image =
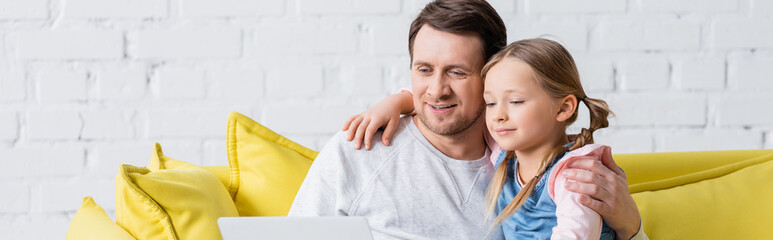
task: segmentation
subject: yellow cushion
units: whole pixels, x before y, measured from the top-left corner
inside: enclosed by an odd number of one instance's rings
[[[754,158],[773,153],[771,149],[764,150],[741,150],[719,151],[681,152],[650,153],[618,154],[613,155],[615,160],[620,167],[626,172],[628,183],[632,193],[642,191],[640,183],[647,183],[702,171],[745,160]]]
[[[120,173],[116,176],[116,219],[117,223],[138,239],[222,239],[216,222],[218,217],[229,216],[239,216],[227,191],[222,184],[214,175],[203,169],[169,170],[163,170],[151,171],[147,168],[128,165],[119,166]]]
[[[110,218],[100,206],[95,203],[91,197],[85,197],[82,202],[81,206],[74,216],[67,233],[66,238],[68,240],[100,240],[104,239],[127,240],[133,240],[134,238]]]
[[[743,153],[735,156],[758,156],[751,159],[729,163],[710,169],[688,173],[674,177],[639,183],[632,185],[632,195],[640,211],[645,231],[651,239],[763,239],[773,235],[773,230],[770,226],[770,219],[773,214],[773,191],[769,184],[773,181],[773,150],[759,150],[752,152]],[[703,161],[715,164],[724,161],[711,158],[704,158],[703,154],[683,156],[682,162],[698,162]],[[686,169],[671,170],[673,171],[690,172]],[[758,157],[761,151],[769,153]],[[659,161],[655,157],[648,161]],[[682,165],[691,165],[695,163],[682,163]],[[663,173],[651,172],[656,175]]]
[[[151,161],[147,167],[152,171],[164,169],[186,170],[189,169],[203,169],[208,171],[214,175],[223,183],[224,187],[228,188],[230,181],[230,167],[225,165],[221,166],[199,166],[186,162],[174,159],[164,155],[160,144],[155,142]]]
[[[278,134],[245,116],[233,111],[229,116],[227,138],[227,147],[229,163],[231,170],[230,192],[241,216],[286,216],[297,192],[313,160],[319,153],[300,145]]]

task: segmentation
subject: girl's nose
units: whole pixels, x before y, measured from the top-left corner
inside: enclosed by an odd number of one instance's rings
[[[498,104],[495,108],[495,118],[496,122],[504,122],[504,121],[508,120],[506,107],[504,107],[504,104]]]

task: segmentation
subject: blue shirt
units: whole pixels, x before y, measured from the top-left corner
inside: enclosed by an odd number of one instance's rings
[[[532,193],[521,207],[509,218],[503,221],[501,227],[504,233],[505,239],[550,239],[552,232],[552,228],[557,225],[556,210],[555,202],[550,198],[547,187],[547,179],[555,164],[552,164],[535,186]],[[508,168],[506,180],[497,202],[497,214],[501,212],[514,198],[520,192],[521,188],[515,178],[517,159],[508,159],[506,168]],[[600,239],[609,239],[611,240],[615,238],[615,232],[604,222]],[[502,151],[497,160],[496,167],[505,159],[506,151]],[[562,158],[566,152],[557,156],[556,161]]]

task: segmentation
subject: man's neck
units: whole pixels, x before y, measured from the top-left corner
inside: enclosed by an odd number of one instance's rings
[[[420,132],[433,146],[448,157],[459,160],[477,160],[485,156],[486,146],[484,136],[485,125],[483,118],[479,118],[473,125],[459,133],[452,135],[440,135],[428,130],[417,116],[413,116],[413,121]]]

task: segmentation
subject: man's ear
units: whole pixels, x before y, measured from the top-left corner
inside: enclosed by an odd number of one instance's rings
[[[556,120],[560,122],[563,122],[570,118],[575,112],[577,108],[578,104],[578,99],[573,95],[568,95],[559,100],[559,111],[557,115]]]

